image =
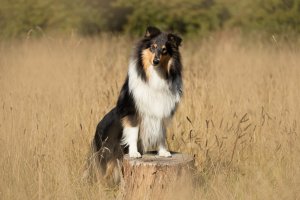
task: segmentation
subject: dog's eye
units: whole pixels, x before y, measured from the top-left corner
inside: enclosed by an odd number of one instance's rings
[[[166,54],[167,53],[167,49],[166,48],[162,48],[162,54]]]

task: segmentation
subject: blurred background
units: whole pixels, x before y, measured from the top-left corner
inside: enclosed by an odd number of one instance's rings
[[[300,199],[300,142],[299,138],[300,100],[300,36],[300,0],[184,0],[171,0],[167,1],[149,0],[0,0],[0,200],[13,199],[116,199],[119,187],[111,188],[99,181],[95,184],[87,184],[82,178],[97,123],[116,103],[127,72],[131,49],[137,39],[143,36],[147,25],[154,25],[165,31],[174,31],[184,38],[181,50],[183,68],[184,95],[167,133],[167,142],[170,150],[194,155],[196,167],[194,185],[186,185],[196,190],[183,199],[177,190],[170,199],[212,200],[219,199],[241,199],[245,200],[262,199]]]
[[[256,32],[276,34],[292,35],[300,33],[300,0],[249,0],[245,1],[233,0],[187,0],[183,1],[179,0],[166,1],[152,0],[112,0],[108,1],[102,0],[0,0],[0,37],[5,38],[18,37],[30,34],[36,36],[46,33],[76,33],[86,36],[94,36],[104,32],[123,33],[127,33],[131,35],[139,35],[143,33],[147,25],[155,25],[164,30],[171,30],[189,36],[198,35],[205,36],[210,33],[226,29],[235,29],[240,30],[246,33]]]

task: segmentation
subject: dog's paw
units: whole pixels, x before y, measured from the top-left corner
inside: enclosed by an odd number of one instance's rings
[[[172,157],[172,156],[170,152],[165,150],[161,150],[158,152],[158,156],[163,157]]]
[[[131,152],[129,153],[129,157],[134,158],[141,158],[142,157],[140,153],[137,151],[135,152]]]

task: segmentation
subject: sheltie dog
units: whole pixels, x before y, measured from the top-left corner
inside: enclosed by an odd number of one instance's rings
[[[130,59],[128,73],[118,98],[117,105],[109,112],[102,119],[97,126],[95,135],[92,144],[93,158],[99,171],[104,177],[109,178],[113,175],[113,181],[118,183],[118,179],[120,170],[116,170],[118,167],[124,153],[128,153],[131,158],[140,158],[144,152],[151,150],[157,150],[158,156],[167,157],[172,156],[167,147],[166,142],[166,125],[173,115],[182,96],[182,69],[181,58],[179,50],[182,40],[180,37],[172,33],[161,32],[157,27],[148,27],[145,35],[137,44]]]

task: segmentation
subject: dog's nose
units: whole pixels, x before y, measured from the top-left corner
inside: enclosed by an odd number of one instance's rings
[[[153,62],[154,65],[158,65],[160,61],[159,59],[154,59]]]

